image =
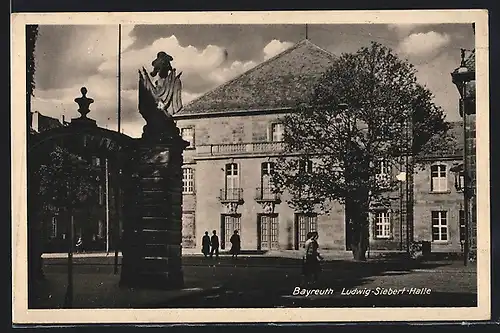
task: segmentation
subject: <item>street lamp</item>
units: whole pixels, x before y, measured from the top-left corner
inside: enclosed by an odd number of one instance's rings
[[[467,116],[471,114],[475,113],[475,108],[472,107],[475,97],[468,93],[468,87],[473,88],[470,83],[475,81],[475,70],[470,70],[467,66],[465,55],[466,50],[461,48],[461,61],[460,66],[451,73],[452,81],[456,86],[460,95],[459,113],[463,120],[463,190],[464,200],[464,222],[465,226],[464,245],[464,265],[467,265],[469,258],[470,250],[469,246],[470,238],[469,230],[470,226],[469,213],[470,208],[469,205],[469,181],[467,135]]]

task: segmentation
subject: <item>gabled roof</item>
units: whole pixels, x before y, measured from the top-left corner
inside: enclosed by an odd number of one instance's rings
[[[265,109],[280,109],[292,107],[304,101],[313,88],[316,81],[332,64],[336,56],[307,40],[302,40],[295,45],[209,92],[187,104],[176,115],[185,115],[228,112]]]
[[[450,127],[446,135],[434,135],[430,140],[430,144],[434,147],[433,152],[423,152],[419,154],[419,158],[430,159],[437,159],[445,157],[454,157],[463,155],[463,123],[460,121],[449,122]]]

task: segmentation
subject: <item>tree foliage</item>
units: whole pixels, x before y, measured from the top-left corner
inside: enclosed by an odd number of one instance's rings
[[[395,178],[383,179],[377,176],[381,169],[381,162],[393,166],[398,165],[402,155],[414,156],[423,152],[430,152],[437,147],[430,144],[432,137],[445,135],[449,127],[445,121],[443,111],[432,102],[433,97],[430,91],[417,82],[415,69],[410,63],[397,57],[389,48],[377,43],[369,45],[352,54],[342,54],[318,82],[307,102],[298,106],[297,111],[286,116],[282,120],[285,128],[284,141],[286,155],[298,154],[297,158],[282,157],[276,167],[274,181],[279,191],[287,190],[291,194],[290,205],[298,210],[328,212],[330,201],[351,202],[361,211],[366,211],[374,200],[383,200],[385,192],[397,183]],[[312,170],[302,167],[309,160],[314,161]]]
[[[27,86],[27,95],[32,97],[35,87],[35,72],[36,68],[35,55],[36,42],[38,35],[38,25],[26,25],[26,50],[27,72],[27,78],[26,82]]]
[[[89,200],[94,200],[97,192],[98,180],[99,174],[97,170],[93,170],[91,165],[83,158],[75,154],[69,152],[65,149],[59,146],[55,146],[53,150],[48,156],[46,162],[42,164],[37,172],[40,183],[38,193],[39,199],[45,204],[44,210],[50,210],[55,208],[64,209],[77,208],[89,202]]]

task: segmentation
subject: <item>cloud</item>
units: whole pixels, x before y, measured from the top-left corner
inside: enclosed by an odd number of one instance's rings
[[[406,36],[417,28],[423,26],[423,24],[404,23],[402,24],[389,24],[387,25],[389,29],[389,30],[394,31],[401,37]]]
[[[37,90],[57,89],[79,84],[89,77],[100,73],[99,66],[113,58],[116,59],[118,50],[118,26],[50,26],[42,25],[35,50],[36,68],[35,78]],[[128,36],[131,27],[124,25],[123,30],[122,49],[127,46],[133,41]]]
[[[293,43],[289,42],[282,42],[278,40],[274,39],[266,45],[263,50],[264,56],[264,60],[266,60],[282,52],[287,49],[293,45]]]
[[[242,62],[240,61],[235,61],[226,67],[220,67],[209,73],[209,76],[212,81],[218,85],[222,84],[249,70],[257,65],[257,63],[253,61]]]
[[[425,33],[415,33],[410,35],[401,41],[398,47],[398,51],[403,54],[411,56],[429,56],[439,52],[441,48],[445,46],[450,43],[451,39],[448,34],[443,34],[433,31]]]

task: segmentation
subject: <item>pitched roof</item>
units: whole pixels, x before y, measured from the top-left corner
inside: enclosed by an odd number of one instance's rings
[[[432,152],[423,152],[419,154],[419,158],[430,159],[437,159],[445,157],[454,157],[463,155],[463,123],[460,121],[449,122],[450,127],[446,135],[436,135],[430,139],[430,143],[434,148]]]
[[[48,116],[46,116],[37,111],[33,111],[35,112],[31,112],[31,120],[30,129],[32,129],[39,133],[48,130],[64,126],[60,121],[59,119]],[[36,128],[32,128],[35,124]]]
[[[307,40],[303,40],[288,49],[196,99],[184,106],[184,108],[175,115],[183,115],[240,111],[262,109],[276,109],[292,107],[303,101],[306,96],[311,92],[316,81],[332,64],[336,56]]]
[[[465,64],[469,71],[475,71],[475,50],[472,50],[467,58],[466,60],[465,58]]]

